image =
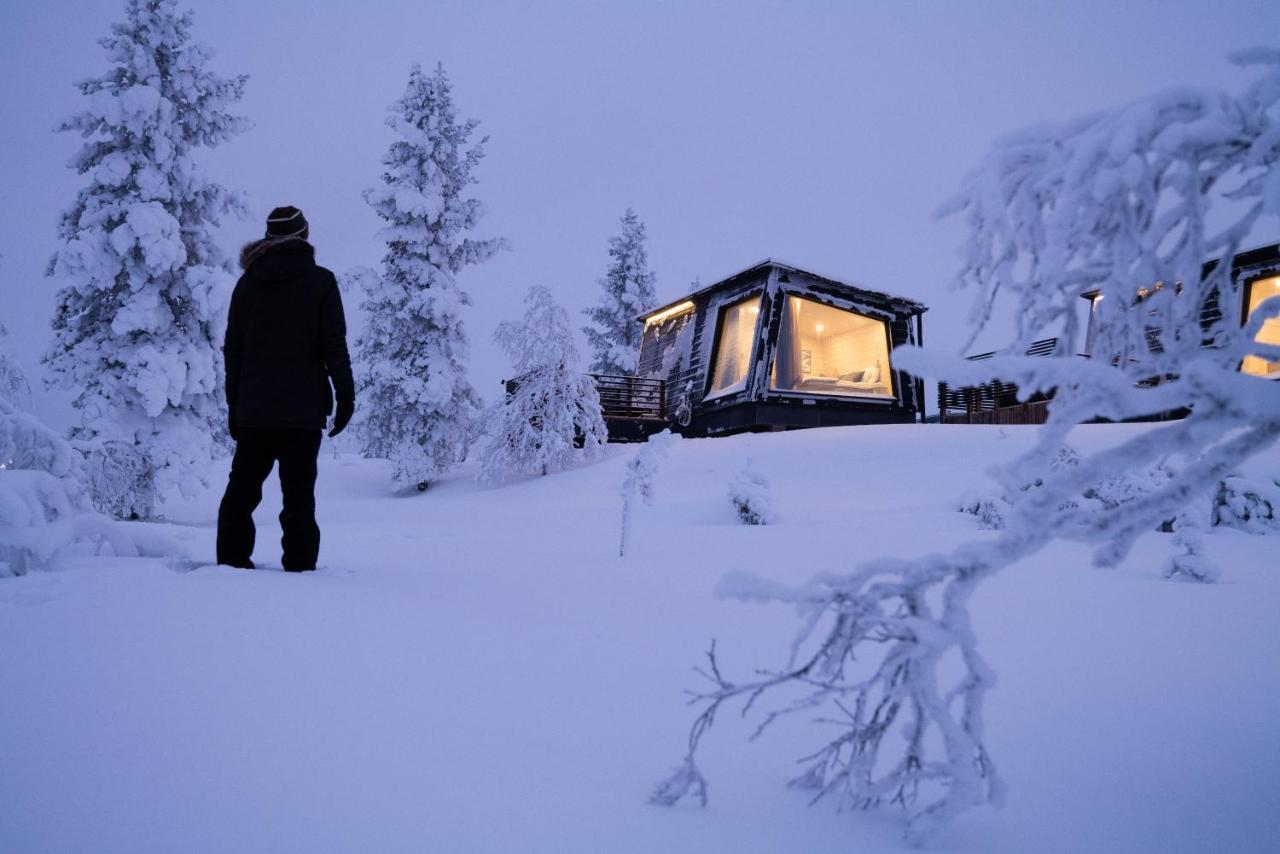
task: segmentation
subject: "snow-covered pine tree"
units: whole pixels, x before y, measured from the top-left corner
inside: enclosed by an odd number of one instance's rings
[[[1053,357],[999,356],[979,362],[899,348],[896,367],[963,385],[1012,381],[1026,394],[1055,389],[1054,403],[1035,446],[994,473],[1011,502],[999,534],[915,559],[881,558],[793,589],[739,573],[721,591],[751,601],[780,601],[799,608],[804,628],[777,669],[758,669],[740,682],[722,673],[712,646],[702,711],[691,728],[685,761],[652,795],[657,804],[706,799],[706,782],[696,763],[698,745],[724,704],[737,699],[753,710],[775,695],[782,705],[766,715],[761,727],[795,710],[840,724],[792,785],[858,808],[899,805],[909,811],[909,834],[917,839],[972,806],[1000,803],[1005,789],[985,742],[983,705],[994,676],[979,653],[967,601],[982,581],[1061,539],[1086,543],[1098,564],[1115,565],[1143,537],[1192,506],[1236,467],[1280,439],[1280,384],[1240,373],[1245,355],[1280,361],[1280,347],[1255,340],[1264,321],[1280,314],[1280,298],[1262,304],[1242,327],[1233,311],[1205,331],[1200,312],[1210,298],[1237,305],[1240,293],[1225,262],[1204,273],[1205,260],[1233,258],[1262,215],[1280,215],[1280,51],[1259,48],[1236,57],[1264,72],[1240,93],[1184,87],[1063,123],[1047,124],[1001,138],[944,212],[963,213],[970,228],[959,283],[977,291],[979,328],[998,298],[1011,300],[1019,328],[1006,352],[1019,353],[1038,335],[1060,330],[1062,345]],[[1073,427],[1101,416],[1113,420],[1147,418],[1180,409],[1190,413],[1062,465],[1062,450]],[[1164,460],[1172,464],[1136,501],[1079,501],[1080,495],[1111,477],[1141,473]],[[1074,358],[1081,331],[1075,314],[1080,295],[1096,289],[1104,296],[1091,360]],[[1174,574],[1212,580],[1193,523],[1182,528]],[[1221,213],[1225,228],[1207,227]]]
[[[463,458],[474,435],[479,399],[467,377],[469,345],[461,314],[470,301],[455,279],[464,268],[490,258],[504,243],[499,239],[478,240],[468,237],[484,213],[482,203],[467,195],[468,185],[477,182],[472,172],[483,156],[483,141],[469,143],[478,122],[457,120],[451,84],[441,64],[429,76],[415,63],[404,94],[389,109],[387,123],[398,136],[383,158],[382,185],[366,191],[365,198],[387,225],[379,232],[387,246],[380,277],[367,282],[364,302],[367,325],[356,346],[357,358],[363,366],[361,382],[364,454],[392,461],[395,486],[424,488]]]
[[[637,317],[657,305],[653,275],[648,266],[645,226],[634,211],[628,208],[621,219],[621,233],[609,240],[610,262],[605,276],[597,281],[604,292],[599,305],[584,310],[593,324],[583,328],[594,354],[590,370],[595,373],[630,376],[635,370],[641,332]]]
[[[174,486],[187,493],[204,480],[203,468],[224,442],[220,338],[232,271],[212,232],[225,215],[243,213],[242,199],[208,178],[194,160],[197,148],[217,146],[247,128],[247,121],[227,111],[242,95],[246,77],[222,78],[209,69],[212,50],[191,41],[192,12],[181,12],[173,0],[128,0],[124,19],[101,42],[113,64],[106,74],[77,84],[89,104],[58,127],[87,139],[70,165],[90,181],[60,218],[58,250],[47,271],[62,284],[53,321],[55,339],[44,359],[53,371],[52,385],[76,389],[80,423],[73,433],[76,439],[114,443],[142,462],[146,475],[124,495],[94,495],[95,500],[118,498],[117,510],[146,519],[154,514],[156,503]]]
[[[496,481],[514,474],[544,475],[562,470],[577,460],[588,461],[600,457],[608,437],[594,380],[577,369],[578,357],[567,312],[557,304],[547,287],[533,286],[526,295],[524,319],[500,324],[493,338],[510,357],[515,374],[508,394],[490,409],[486,424],[489,440],[482,458],[482,477]]]

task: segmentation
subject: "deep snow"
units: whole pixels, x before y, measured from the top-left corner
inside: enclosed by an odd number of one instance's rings
[[[798,757],[821,744],[821,730],[803,720],[785,721],[754,743],[736,716],[723,716],[703,744],[712,802],[706,810],[653,808],[645,797],[680,758],[692,713],[681,695],[712,636],[730,673],[781,663],[797,623],[790,609],[721,601],[712,592],[725,571],[742,568],[789,583],[881,554],[909,555],[992,534],[953,508],[960,493],[981,486],[985,467],[1029,444],[1032,428],[900,426],[848,428],[677,442],[657,474],[654,506],[635,506],[627,557],[617,557],[621,481],[632,446],[591,467],[496,487],[476,485],[465,470],[421,495],[393,497],[386,464],[321,452],[322,571],[304,576],[203,567],[182,573],[153,560],[98,559],[0,584],[0,850],[124,852],[325,851],[767,852],[894,851],[904,847],[893,815],[841,814],[784,787]],[[1280,565],[1276,539],[1214,528],[1206,548],[1225,570],[1222,584],[1203,586],[1159,579],[1170,537],[1152,532],[1119,570],[1092,569],[1084,548],[1061,545],[990,580],[974,599],[974,622],[983,653],[1000,677],[987,705],[988,744],[1011,789],[1005,809],[970,812],[936,840],[937,849],[990,852],[1271,851],[1280,833],[1280,743],[1273,724],[1280,716]],[[211,559],[218,488],[188,504],[168,507],[169,529],[201,562]],[[742,526],[728,498],[728,485],[748,459],[769,480],[776,525]],[[278,566],[278,489],[271,488],[259,513],[259,562]],[[1078,445],[1108,443],[1142,426],[1082,427]],[[1245,469],[1280,473],[1280,451]]]

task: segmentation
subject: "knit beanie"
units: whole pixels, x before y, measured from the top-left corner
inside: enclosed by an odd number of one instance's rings
[[[300,210],[292,206],[284,206],[273,209],[267,217],[265,238],[301,237],[306,239],[308,228],[308,222]]]

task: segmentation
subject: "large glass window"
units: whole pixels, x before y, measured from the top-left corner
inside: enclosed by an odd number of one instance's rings
[[[888,354],[886,322],[795,296],[787,296],[772,374],[773,389],[806,393],[869,397],[891,397],[893,393]]]
[[[1250,283],[1247,296],[1247,312],[1250,316],[1265,300],[1273,297],[1280,298],[1280,276],[1267,279],[1260,279]],[[1243,360],[1242,370],[1246,373],[1259,376],[1280,378],[1280,361],[1270,361],[1254,356],[1248,356]],[[1255,340],[1261,343],[1280,346],[1280,317],[1273,317],[1264,323]]]
[[[709,399],[745,389],[760,308],[759,294],[722,308],[719,314],[715,361],[713,367],[711,385],[705,398]]]

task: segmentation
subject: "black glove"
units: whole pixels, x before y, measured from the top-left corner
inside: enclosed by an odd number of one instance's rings
[[[340,401],[337,405],[332,428],[328,434],[330,438],[335,437],[343,431],[350,421],[354,413],[354,403],[349,401]]]
[[[228,415],[227,426],[230,437],[233,441],[238,441],[237,419],[234,407],[228,409]]]

